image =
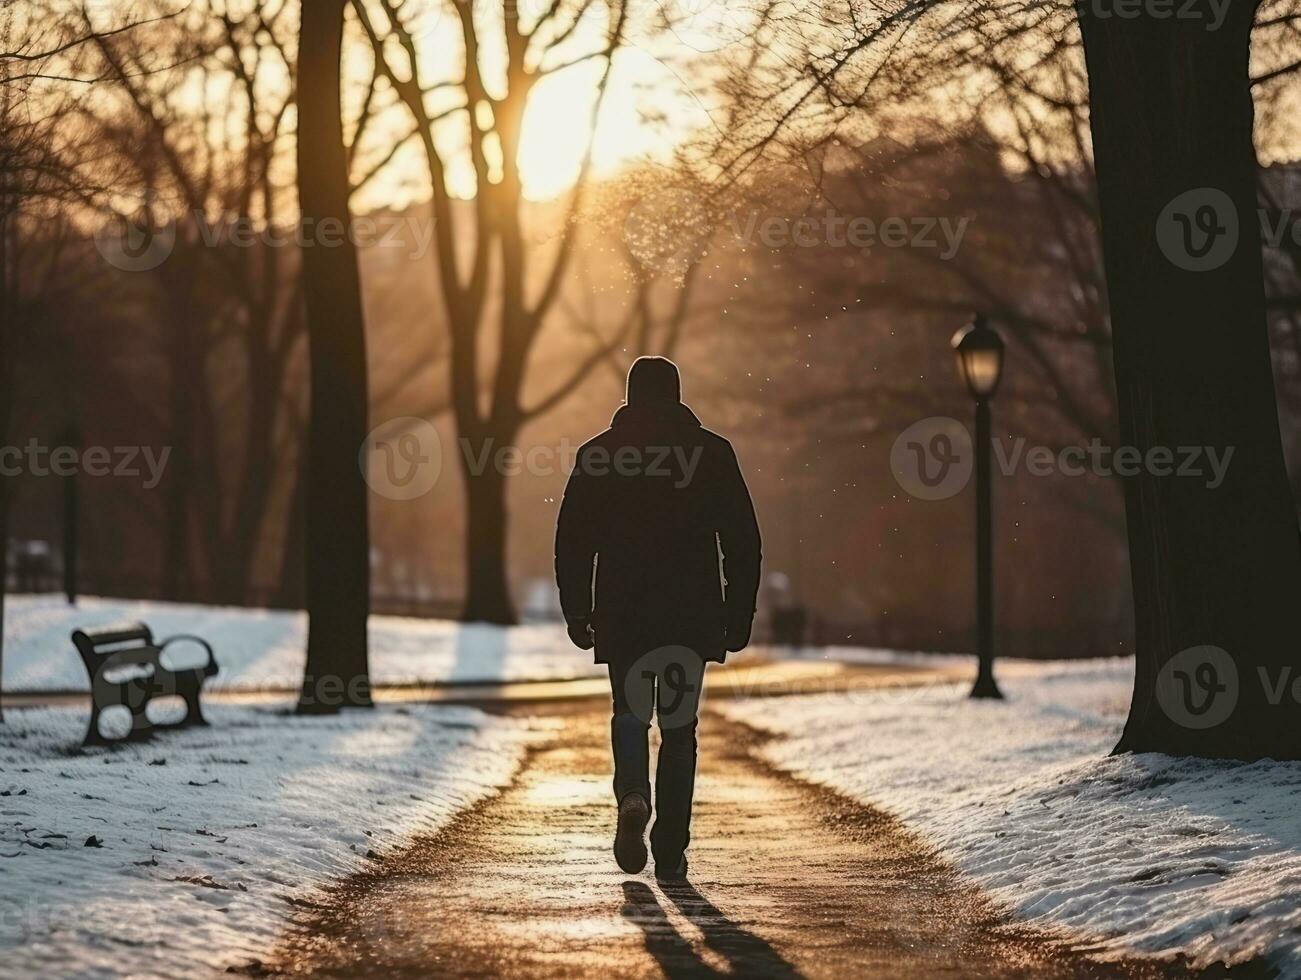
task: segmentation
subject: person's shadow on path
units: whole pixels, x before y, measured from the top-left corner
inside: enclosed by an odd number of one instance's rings
[[[641,881],[624,881],[623,916],[642,928],[647,949],[669,978],[713,978],[723,976],[761,976],[778,980],[795,980],[802,975],[763,939],[735,924],[686,881],[661,883],[664,894],[686,918],[701,930],[706,946],[728,962],[731,971],[728,975],[712,968],[676,929],[650,888]]]

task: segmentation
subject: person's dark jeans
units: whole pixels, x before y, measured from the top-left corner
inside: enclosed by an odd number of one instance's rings
[[[610,663],[610,677],[613,697],[612,740],[614,763],[614,791],[617,802],[635,791],[651,802],[648,735],[652,712],[655,716],[662,736],[657,766],[654,802],[655,821],[651,833],[651,851],[657,865],[676,866],[688,845],[697,751],[696,731],[705,663],[686,647],[666,647],[627,663]]]

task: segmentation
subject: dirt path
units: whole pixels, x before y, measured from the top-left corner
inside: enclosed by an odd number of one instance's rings
[[[702,720],[702,761],[696,799],[690,884],[659,886],[649,874],[629,878],[615,868],[610,850],[615,812],[609,786],[608,715],[589,706],[558,710],[560,723],[541,740],[512,784],[444,829],[339,886],[333,905],[288,939],[274,968],[290,973],[322,976],[697,977],[916,977],[943,974],[966,977],[1081,977],[1171,975],[1141,964],[1102,965],[1007,924],[894,819],[784,776],[755,760],[749,750],[758,736],[711,713]]]

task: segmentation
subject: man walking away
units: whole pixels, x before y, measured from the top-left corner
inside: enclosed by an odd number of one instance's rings
[[[616,412],[609,428],[581,447],[560,508],[555,549],[556,574],[569,635],[579,649],[595,649],[595,661],[608,665],[613,699],[612,740],[618,821],[614,850],[617,863],[627,873],[641,872],[647,860],[644,832],[652,811],[647,737],[653,712],[661,734],[654,801],[657,815],[650,837],[657,878],[685,878],[697,750],[696,727],[705,663],[725,661],[726,653],[741,651],[749,641],[760,575],[760,535],[752,503],[731,443],[707,429],[681,401],[678,366],[663,357],[641,357],[633,364],[627,379],[626,403]]]

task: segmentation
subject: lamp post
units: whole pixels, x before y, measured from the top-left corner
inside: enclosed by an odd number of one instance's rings
[[[977,481],[976,510],[977,649],[978,671],[970,696],[974,698],[1003,698],[993,675],[993,618],[991,473],[990,462],[991,422],[989,403],[999,384],[1003,367],[1004,345],[998,333],[989,326],[984,316],[978,313],[970,323],[958,331],[952,339],[960,373],[975,402],[975,437],[973,446]]]

